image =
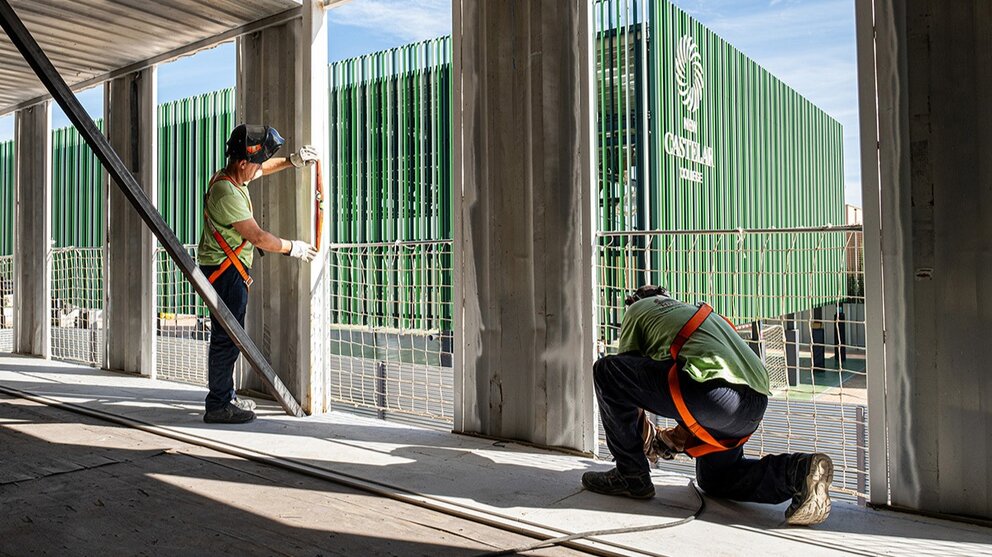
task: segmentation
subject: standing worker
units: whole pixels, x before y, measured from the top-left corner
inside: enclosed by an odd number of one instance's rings
[[[308,262],[316,257],[316,249],[307,241],[282,239],[260,228],[253,216],[248,184],[251,180],[292,167],[300,168],[318,161],[314,147],[306,146],[286,158],[272,158],[285,141],[273,127],[241,124],[235,128],[226,144],[227,165],[213,176],[207,190],[205,202],[205,224],[198,249],[198,262],[202,270],[239,323],[244,326],[249,290],[252,280],[250,273],[255,247],[268,252],[277,252]],[[255,404],[249,400],[237,399],[234,390],[233,370],[240,350],[221,326],[212,326],[208,358],[208,394],[205,401],[204,421],[208,423],[244,423],[253,421]],[[218,320],[211,314],[211,324],[217,324]]]
[[[594,364],[594,381],[608,446],[615,459],[616,467],[608,472],[586,472],[581,479],[584,487],[593,492],[644,499],[655,496],[648,459],[683,452],[696,459],[696,482],[709,495],[738,501],[776,504],[793,501],[784,514],[789,525],[814,525],[825,521],[831,509],[828,491],[834,468],[828,455],[796,453],[764,456],[760,459],[744,458],[743,446],[762,420],[770,392],[767,370],[732,326],[704,303],[694,307],[669,297],[666,289],[646,285],[627,298],[620,334],[619,354],[602,358]],[[678,426],[666,430],[656,429],[647,419],[645,411],[678,421]]]

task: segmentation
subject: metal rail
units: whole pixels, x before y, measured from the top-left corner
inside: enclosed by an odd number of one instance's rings
[[[704,236],[735,234],[783,234],[821,232],[862,232],[862,225],[849,225],[805,227],[729,229],[713,230],[709,229],[703,230],[664,230],[660,229],[648,230],[598,231],[596,237],[624,237],[646,235],[671,236],[690,235]]]
[[[176,236],[147,197],[133,175],[84,109],[61,76],[10,5],[9,0],[0,0],[0,25],[42,82],[89,145],[123,193],[213,313],[263,382],[288,414],[301,417],[305,412],[275,373],[260,351],[183,247]]]

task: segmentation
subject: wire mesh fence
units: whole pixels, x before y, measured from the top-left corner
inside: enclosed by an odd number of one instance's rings
[[[744,449],[751,456],[784,452],[826,452],[836,461],[834,490],[840,494],[864,500],[868,483],[866,360],[861,232],[859,227],[749,231],[676,231],[601,233],[598,242],[597,283],[598,351],[601,356],[616,352],[625,293],[647,283],[668,286],[674,298],[687,302],[706,301],[735,324],[738,331],[769,369],[773,392],[763,422]],[[691,473],[692,462],[686,459],[660,465]],[[601,436],[600,454],[609,455]],[[670,426],[675,423],[661,418],[657,423]]]
[[[453,401],[451,267],[451,241],[424,241],[356,244],[332,244],[328,253],[329,301],[330,322],[327,329],[329,351],[327,397],[336,408],[367,412],[378,417],[450,428],[453,418]]]
[[[207,355],[210,337],[210,326],[209,313],[204,303],[182,274],[177,265],[173,262],[164,249],[160,248],[155,253],[158,292],[156,311],[157,318],[156,335],[156,378],[184,382],[203,386],[207,385]],[[187,244],[186,249],[195,261],[197,246]]]
[[[51,285],[52,305],[51,340],[52,358],[74,361],[99,366],[104,363],[105,345],[105,332],[103,320],[104,298],[104,260],[103,247],[87,248],[66,247],[52,249]]]
[[[9,255],[0,256],[0,352],[13,352],[13,256]]]

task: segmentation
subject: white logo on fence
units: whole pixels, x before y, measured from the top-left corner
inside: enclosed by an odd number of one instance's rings
[[[700,53],[694,40],[690,35],[685,35],[680,40],[676,50],[675,67],[675,77],[682,103],[690,113],[696,112],[700,104],[704,87],[704,76]]]
[[[688,113],[682,120],[682,126],[689,137],[667,131],[663,138],[663,148],[667,154],[700,167],[695,168],[679,165],[679,176],[682,180],[703,184],[703,167],[715,167],[713,147],[701,144],[698,139],[699,125],[693,116],[699,109],[702,99],[704,87],[704,75],[699,48],[691,35],[683,35],[676,45],[675,66],[675,83],[681,103]]]

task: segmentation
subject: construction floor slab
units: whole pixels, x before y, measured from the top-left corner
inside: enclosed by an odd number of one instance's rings
[[[432,511],[183,442],[0,393],[0,504],[5,520],[0,521],[0,556],[57,555],[66,557],[103,555],[250,556],[320,556],[393,555],[431,557],[469,556],[528,544],[533,540],[504,530]],[[564,548],[540,548],[534,555],[565,557],[586,554]]]
[[[0,355],[0,386],[153,424],[172,431],[362,479],[376,485],[505,520],[543,527],[550,531],[569,533],[667,523],[691,515],[699,503],[685,476],[655,471],[658,494],[653,500],[641,502],[601,496],[580,489],[579,478],[585,470],[609,470],[611,463],[518,445],[383,422],[338,412],[300,419],[287,417],[274,403],[259,401],[259,420],[242,426],[211,425],[201,422],[204,389],[43,360]],[[700,518],[679,527],[600,537],[597,548],[622,555],[894,555],[992,556],[992,530],[979,526],[860,507],[852,503],[836,502],[830,520],[816,528],[790,528],[783,523],[784,506],[744,504],[706,498],[706,509]]]

